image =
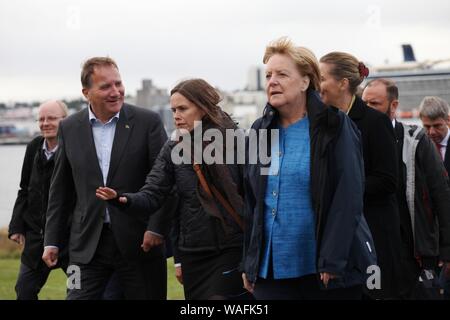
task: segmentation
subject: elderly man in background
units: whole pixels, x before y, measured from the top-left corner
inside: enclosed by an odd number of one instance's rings
[[[67,106],[62,101],[49,101],[40,105],[37,120],[41,134],[32,140],[27,146],[21,174],[20,189],[14,207],[11,221],[9,225],[9,238],[18,243],[25,246],[21,256],[21,265],[15,289],[19,300],[37,300],[39,292],[46,282],[51,270],[60,267],[65,270],[68,264],[66,250],[63,250],[62,258],[56,266],[49,268],[41,259],[43,252],[43,238],[50,180],[54,166],[54,155],[58,147],[57,134],[60,121],[67,116],[68,112]]]
[[[388,79],[375,79],[368,83],[362,94],[362,98],[367,105],[389,116],[394,127],[397,140],[399,172],[399,186],[397,192],[397,199],[400,216],[401,244],[401,265],[402,271],[400,285],[400,299],[440,299],[438,288],[427,288],[423,282],[434,277],[434,269],[445,261],[447,266],[450,259],[450,191],[447,173],[432,140],[428,138],[425,130],[420,127],[404,124],[396,120],[395,115],[399,104],[398,95],[398,89],[395,83]]]

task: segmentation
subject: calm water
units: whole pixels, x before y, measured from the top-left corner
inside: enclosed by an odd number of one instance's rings
[[[21,171],[24,156],[26,147],[25,145],[11,146],[6,146],[0,145],[0,219],[0,227],[6,227],[9,223],[11,217],[12,211],[19,187]]]

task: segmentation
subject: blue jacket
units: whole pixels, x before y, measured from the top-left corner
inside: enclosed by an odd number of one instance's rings
[[[311,167],[311,194],[314,211],[316,215],[317,262],[317,272],[328,272],[338,275],[338,278],[329,282],[328,288],[346,287],[364,283],[367,277],[367,268],[371,265],[376,265],[375,247],[363,213],[364,177],[364,167],[359,132],[351,120],[344,114],[333,107],[327,107],[323,104],[315,91],[310,89],[307,93],[307,109],[310,120]],[[247,164],[244,173],[245,202],[245,236],[243,268],[250,282],[255,282],[257,278],[263,245],[264,197],[267,181],[267,175],[261,175],[261,168],[270,166],[270,163],[263,165],[259,161],[255,164]],[[259,129],[274,129],[278,119],[278,112],[268,104],[262,118],[256,120],[252,127],[259,137]],[[270,139],[266,149],[270,150]]]

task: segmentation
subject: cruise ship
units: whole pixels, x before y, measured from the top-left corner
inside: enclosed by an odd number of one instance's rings
[[[388,78],[395,81],[399,89],[399,110],[407,112],[417,111],[420,103],[425,96],[438,96],[450,103],[450,68],[448,66],[450,59],[434,60],[428,60],[420,62],[416,61],[413,49],[410,44],[402,45],[404,61],[400,64],[394,65],[387,65],[369,68],[370,72],[369,76],[367,80],[378,78]],[[447,67],[438,67],[446,65]]]

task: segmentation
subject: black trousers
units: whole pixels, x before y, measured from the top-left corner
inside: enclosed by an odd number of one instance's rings
[[[404,257],[401,259],[403,272],[401,279],[400,286],[401,299],[406,300],[440,300],[445,297],[440,294],[439,281],[439,271],[432,267],[437,263],[425,266],[430,270],[433,271],[434,280],[426,280],[426,275],[416,260],[417,259]],[[420,276],[423,281],[418,281]]]
[[[314,274],[315,275],[307,275],[302,277],[289,279],[268,279],[258,278],[255,284],[254,293],[254,297],[258,300],[358,300],[362,299],[362,285],[339,289],[335,289],[321,290],[319,284],[318,276]]]
[[[21,263],[15,289],[17,297],[17,300],[38,300],[38,295],[40,291],[45,284],[52,269],[48,268],[42,261],[36,269],[32,269],[23,263]]]
[[[166,259],[162,257],[146,260],[132,261],[124,259],[118,249],[112,232],[106,225],[103,229],[95,255],[89,264],[69,263],[69,270],[76,270],[72,268],[76,265],[79,269],[79,287],[74,280],[72,286],[68,288],[67,295],[67,300],[97,300],[101,299],[110,278],[115,272],[123,292],[124,298],[128,300],[148,300],[152,299],[165,300],[167,295],[167,269]],[[69,274],[70,278],[76,274]]]

